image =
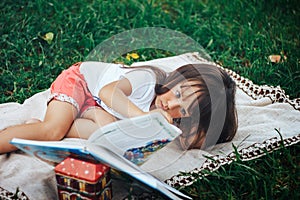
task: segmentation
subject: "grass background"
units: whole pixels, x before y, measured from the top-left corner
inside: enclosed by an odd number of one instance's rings
[[[168,28],[186,34],[203,46],[215,62],[234,70],[257,84],[280,85],[292,99],[300,96],[300,33],[300,7],[297,0],[244,1],[230,0],[188,0],[184,1],[176,0],[149,0],[145,1],[129,0],[112,1],[94,0],[69,0],[61,1],[51,0],[47,1],[41,0],[24,1],[20,0],[1,0],[0,5],[1,16],[0,21],[0,84],[0,103],[9,102],[22,102],[33,94],[48,88],[50,84],[61,71],[76,62],[83,61],[90,51],[107,38],[124,31],[142,27],[159,27]],[[297,199],[300,195],[299,186],[299,145],[294,145],[260,159],[246,163],[240,162],[224,167],[189,187],[183,190],[201,198],[236,199],[278,199],[293,198]],[[169,56],[173,52],[166,52],[156,49],[142,49],[137,51],[140,56],[139,60],[147,60],[159,57]],[[284,62],[276,63],[269,62],[268,55],[278,54],[287,58]],[[54,34],[53,40],[49,43],[41,37],[50,32]],[[125,55],[119,59],[126,62]]]

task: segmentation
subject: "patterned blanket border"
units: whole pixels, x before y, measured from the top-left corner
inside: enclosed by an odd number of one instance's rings
[[[278,102],[281,103],[288,103],[296,110],[300,111],[300,97],[292,100],[288,98],[290,97],[284,93],[286,92],[278,86],[277,87],[265,85],[256,85],[250,80],[241,76],[235,72],[229,69],[221,67],[215,63],[206,60],[200,57],[198,53],[193,53],[189,58],[190,60],[212,64],[217,66],[223,69],[236,81],[237,87],[244,91],[248,95],[255,100],[265,97],[271,98],[272,103]],[[164,181],[171,186],[176,188],[188,186],[192,184],[197,180],[199,176],[197,176],[201,171],[205,170],[214,171],[223,165],[232,163],[236,159],[236,154],[234,151],[225,157],[219,156],[221,155],[216,155],[206,160],[200,168],[196,168],[188,173],[180,174],[174,176]],[[278,138],[276,137],[268,139],[261,143],[255,143],[248,147],[238,150],[239,157],[242,161],[246,161],[255,159],[260,157],[264,155],[268,152],[272,152],[279,149],[283,146],[287,147],[297,143],[300,141],[300,133],[299,135],[284,139]]]
[[[196,168],[188,173],[176,175],[165,181],[168,185],[176,188],[183,187],[191,185],[198,179],[199,175],[203,170],[207,170],[211,172],[218,169],[225,164],[229,164],[237,160],[237,155],[234,151],[225,157],[219,156],[221,155],[216,155],[206,160],[200,168]],[[255,159],[265,155],[269,153],[284,147],[290,146],[299,142],[300,140],[300,135],[296,136],[282,140],[280,138],[274,137],[270,139],[266,140],[262,143],[256,143],[246,148],[244,148],[238,151],[239,159],[243,161],[246,161]]]
[[[8,200],[12,199],[19,200],[27,200],[29,199],[24,192],[20,191],[17,189],[15,193],[10,192],[1,187],[0,188],[0,199],[3,200]]]

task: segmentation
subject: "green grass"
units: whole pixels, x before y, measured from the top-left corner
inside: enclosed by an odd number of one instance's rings
[[[177,0],[148,1],[126,0],[116,1],[88,0],[42,1],[2,0],[0,4],[0,47],[0,83],[0,103],[7,102],[21,102],[37,92],[45,90],[60,72],[75,62],[83,61],[92,49],[109,37],[127,30],[143,27],[161,27],[171,29],[186,34],[204,47],[214,61],[234,70],[258,84],[279,85],[293,98],[300,97],[300,9],[297,0],[246,1],[224,0],[181,1]],[[286,150],[273,154],[261,159],[245,163],[237,163],[224,167],[196,183],[187,191],[191,194],[202,193],[201,198],[238,199],[278,199],[299,196],[299,158],[296,152],[299,148],[298,144]],[[168,52],[157,49],[141,49],[136,51],[140,56],[140,60],[145,60],[172,55],[175,52]],[[279,63],[271,63],[268,59],[268,55],[277,54],[288,57],[286,61]],[[54,39],[49,44],[41,37],[49,32],[54,33]],[[116,60],[126,62],[125,56]]]
[[[299,199],[300,195],[299,190],[300,179],[299,156],[300,145],[295,145],[290,147],[282,149],[272,153],[269,153],[265,156],[248,162],[244,162],[239,160],[235,161],[229,165],[221,166],[216,172],[203,171],[203,174],[198,175],[199,179],[192,186],[182,189],[187,193],[194,197],[194,199]]]

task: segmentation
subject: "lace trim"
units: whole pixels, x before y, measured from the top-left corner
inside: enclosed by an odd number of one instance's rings
[[[80,111],[78,103],[71,97],[67,95],[58,93],[55,93],[51,94],[49,98],[48,103],[53,99],[55,99],[63,102],[67,102],[71,104],[76,107],[76,108],[78,111],[78,112]]]
[[[273,87],[275,86],[262,85],[260,86],[255,84],[250,80],[241,76],[233,71],[225,68],[224,69],[235,81],[238,87],[241,89],[248,95],[254,99],[259,99],[265,97],[269,97],[273,103],[275,102],[284,103],[288,103],[292,106],[297,110],[300,111],[300,98],[296,98],[291,100],[288,95],[286,95],[284,90],[279,86]]]

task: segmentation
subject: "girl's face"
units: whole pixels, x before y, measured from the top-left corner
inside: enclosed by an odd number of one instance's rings
[[[193,93],[196,89],[189,85],[192,83],[185,82],[184,83],[180,83],[174,86],[172,89],[165,93],[157,96],[155,100],[155,107],[161,109],[165,111],[173,118],[178,118],[189,117],[191,113],[187,112],[189,107],[196,97],[197,96]]]

